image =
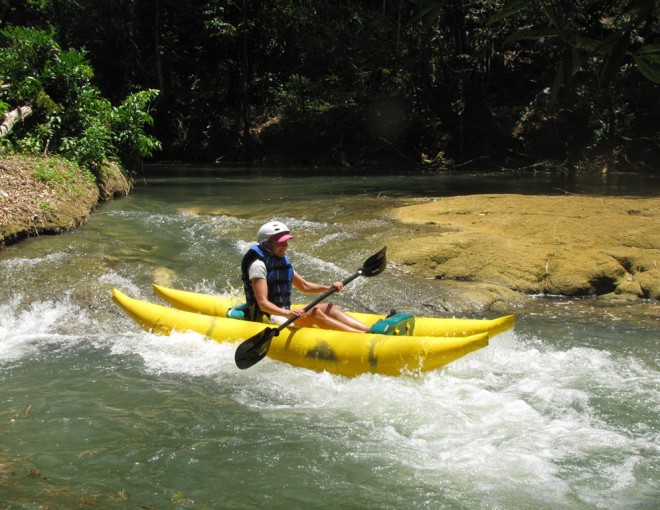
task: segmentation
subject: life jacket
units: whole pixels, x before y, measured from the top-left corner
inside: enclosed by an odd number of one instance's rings
[[[253,287],[248,274],[249,267],[257,258],[266,264],[268,296],[268,300],[281,308],[289,309],[291,305],[292,281],[294,272],[288,257],[278,257],[263,250],[260,245],[253,245],[242,259],[241,268],[244,290],[248,307],[246,319],[254,321],[261,321],[266,314],[259,309]]]

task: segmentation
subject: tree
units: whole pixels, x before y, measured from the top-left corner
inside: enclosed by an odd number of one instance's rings
[[[549,90],[549,107],[557,105],[562,89],[568,97],[576,98],[583,103],[590,103],[586,109],[592,113],[592,125],[604,124],[606,128],[601,139],[605,140],[608,154],[605,169],[614,166],[618,152],[617,133],[620,127],[626,126],[625,112],[631,99],[631,82],[635,82],[634,70],[654,84],[660,84],[660,44],[657,40],[658,28],[658,4],[653,0],[627,0],[623,2],[582,2],[574,3],[550,2],[546,0],[512,0],[490,19],[491,24],[535,10],[544,14],[547,23],[541,26],[537,25],[514,32],[508,39],[509,44],[529,40],[556,40],[562,49],[552,85]],[[599,128],[594,128],[595,135],[598,139]]]
[[[349,0],[338,2],[315,0],[243,0],[225,3],[214,0],[111,0],[0,0],[0,23],[31,26],[52,34],[63,48],[83,48],[86,65],[95,72],[87,81],[115,106],[138,91],[160,89],[150,132],[164,142],[164,158],[187,160],[228,160],[339,161],[394,157],[446,164],[488,160],[504,166],[523,165],[546,158],[568,164],[609,154],[609,160],[651,161],[652,147],[660,147],[657,128],[660,55],[658,8],[651,0],[472,0]],[[44,110],[35,110],[31,122],[37,121]],[[43,98],[58,96],[49,90]]]

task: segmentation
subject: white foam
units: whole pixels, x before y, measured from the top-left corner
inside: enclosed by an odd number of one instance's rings
[[[134,296],[138,296],[142,294],[141,288],[133,283],[133,279],[123,276],[113,271],[110,271],[100,276],[99,281],[102,283],[108,284],[113,287],[120,289],[124,292]]]
[[[71,345],[76,344],[81,340],[80,336],[61,333],[63,323],[70,317],[75,317],[82,322],[85,318],[85,314],[76,306],[71,304],[66,298],[59,302],[46,301],[32,302],[26,307],[21,308],[22,295],[16,295],[7,303],[0,305],[0,362],[14,361],[35,354],[46,345]]]
[[[61,262],[72,256],[71,254],[60,252],[55,252],[42,257],[28,258],[15,258],[3,260],[0,260],[0,267],[11,269],[36,267],[44,263]]]
[[[144,332],[126,333],[118,338],[110,347],[112,353],[118,355],[138,355],[143,359],[146,370],[157,374],[172,373],[194,376],[211,376],[227,368],[235,369],[233,354],[234,347],[230,344],[219,344],[193,332],[183,333],[174,333],[169,336],[162,336]]]
[[[257,367],[232,375],[218,373],[219,383],[236,386],[234,397],[238,402],[278,421],[295,413],[294,423],[304,422],[306,427],[321,427],[330,440],[336,442],[349,441],[360,455],[375,455],[416,472],[429,483],[446,477],[460,484],[481,484],[501,487],[503,479],[528,485],[517,489],[528,493],[529,499],[553,506],[563,504],[572,492],[561,467],[563,463],[580,463],[600,454],[616,457],[608,461],[610,473],[600,473],[591,462],[584,469],[604,483],[613,477],[622,488],[628,486],[641,449],[659,450],[653,433],[633,440],[627,431],[614,428],[599,418],[588,387],[591,381],[605,379],[622,368],[605,352],[588,349],[572,349],[566,352],[529,348],[512,333],[507,333],[509,348],[500,350],[494,340],[489,348],[471,354],[446,368],[414,377],[387,377],[367,375],[351,379],[297,369],[266,359]],[[223,364],[231,374],[230,362]]]
[[[523,493],[531,506],[560,507],[575,498],[575,481],[587,477],[594,489],[580,489],[580,497],[591,505],[605,507],[635,485],[636,472],[651,457],[659,455],[658,431],[638,425],[634,431],[617,427],[602,416],[597,400],[609,400],[605,407],[614,409],[628,397],[637,399],[639,405],[657,409],[660,396],[658,373],[651,367],[613,356],[607,351],[580,347],[558,350],[548,342],[509,331],[492,339],[489,347],[470,354],[438,371],[397,377],[371,375],[349,378],[300,369],[267,358],[244,372],[236,368],[233,358],[236,344],[219,344],[195,333],[177,333],[166,337],[141,331],[128,317],[113,323],[114,334],[99,332],[80,309],[67,302],[36,302],[21,308],[21,296],[16,296],[0,308],[0,362],[13,361],[41,350],[44,344],[71,346],[83,341],[119,356],[139,356],[147,372],[211,378],[228,397],[264,418],[303,436],[316,435],[319,446],[329,441],[331,451],[345,451],[355,459],[411,472],[418,482],[433,487],[451,486],[467,493],[492,494],[500,505],[506,507],[508,483],[518,499]],[[87,336],[63,335],[58,332],[61,322],[73,318]],[[131,288],[122,276],[110,272],[102,277],[103,282]]]

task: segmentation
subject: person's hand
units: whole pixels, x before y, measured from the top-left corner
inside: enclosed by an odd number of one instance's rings
[[[302,318],[306,316],[306,313],[304,309],[297,309],[293,310],[289,310],[289,315],[287,315],[291,318],[298,317]]]
[[[344,287],[344,286],[343,282],[339,281],[332,283],[332,287],[336,289],[338,293],[341,293]]]

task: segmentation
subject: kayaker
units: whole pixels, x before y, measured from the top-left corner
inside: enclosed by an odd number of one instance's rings
[[[242,276],[248,308],[246,319],[260,321],[265,314],[273,324],[280,324],[295,316],[299,317],[290,327],[310,327],[316,325],[321,328],[353,332],[365,332],[369,330],[368,326],[345,313],[337,306],[331,303],[320,303],[306,313],[302,309],[290,310],[292,286],[306,294],[318,294],[329,291],[334,287],[341,293],[344,284],[340,281],[325,285],[309,282],[294,270],[289,259],[286,255],[289,240],[293,239],[289,229],[283,222],[271,221],[261,226],[258,232],[258,244],[251,247],[244,256],[241,265]]]

